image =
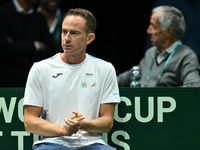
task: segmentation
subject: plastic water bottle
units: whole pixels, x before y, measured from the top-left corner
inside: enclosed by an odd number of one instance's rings
[[[141,76],[139,70],[139,66],[133,66],[133,67],[130,77],[131,80],[130,87],[141,87],[141,80],[140,82]]]

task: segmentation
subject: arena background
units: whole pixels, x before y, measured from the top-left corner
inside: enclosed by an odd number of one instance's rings
[[[144,46],[146,39],[146,30],[148,26],[152,8],[155,0],[141,1],[104,1],[79,1],[75,0],[71,1],[65,0],[61,0],[60,8],[65,11],[71,8],[84,8],[90,10],[96,18],[97,22],[96,38],[88,47],[87,52],[90,54],[110,62],[114,65],[117,73],[118,74],[130,68],[134,65],[138,64],[144,53]],[[10,0],[1,0],[0,5],[8,1]]]

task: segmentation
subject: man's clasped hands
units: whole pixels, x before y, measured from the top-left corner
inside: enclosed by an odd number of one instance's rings
[[[71,117],[67,119],[64,119],[64,120],[66,124],[62,126],[66,127],[65,128],[67,132],[67,135],[70,136],[73,134],[77,133],[80,128],[82,127],[82,123],[81,121],[86,118],[83,116],[84,115],[76,111],[72,111],[73,114],[75,114]]]

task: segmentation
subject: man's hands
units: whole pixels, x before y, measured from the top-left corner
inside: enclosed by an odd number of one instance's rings
[[[79,129],[80,129],[82,125],[81,121],[85,119],[85,117],[83,116],[84,115],[76,111],[71,112],[74,114],[73,116],[67,119],[64,119],[64,120],[66,124],[64,126],[67,132],[67,135],[70,136],[73,134],[77,133]]]

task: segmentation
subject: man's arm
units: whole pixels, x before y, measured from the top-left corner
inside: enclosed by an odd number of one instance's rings
[[[41,118],[40,117],[42,111],[42,107],[31,106],[29,105],[25,105],[24,108],[24,122],[25,128],[27,132],[34,133],[42,136],[49,137],[54,137],[67,135],[67,132],[64,126],[63,125],[59,125],[51,123]]]
[[[200,87],[200,68],[199,64],[198,59],[195,53],[191,53],[186,56],[188,57],[185,57],[183,61],[182,60],[183,64],[181,70],[181,79],[183,82],[183,87]]]
[[[89,121],[83,120],[81,121],[82,125],[80,129],[84,130],[90,133],[101,133],[108,132],[112,129],[114,120],[114,115],[115,107],[116,103],[104,103],[106,104],[101,104],[100,109],[100,117],[96,119]]]

